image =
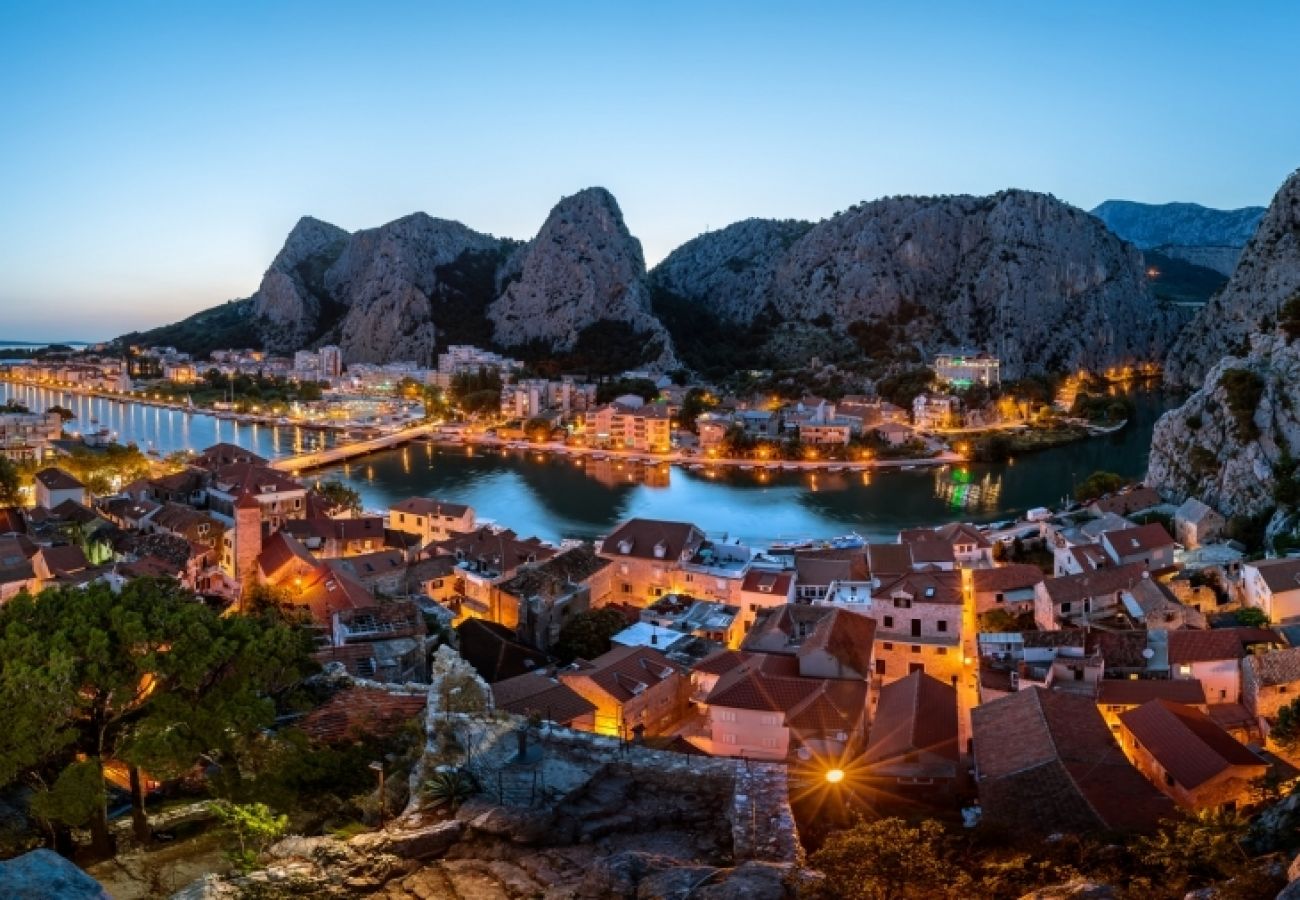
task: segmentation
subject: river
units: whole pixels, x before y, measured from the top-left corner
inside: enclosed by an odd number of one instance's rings
[[[359,490],[367,509],[383,509],[396,500],[420,494],[468,504],[483,518],[550,540],[607,534],[618,521],[635,516],[693,521],[709,532],[753,542],[800,537],[827,537],[855,531],[867,537],[892,539],[899,528],[960,520],[981,522],[1009,518],[1036,506],[1057,504],[1089,473],[1102,468],[1135,479],[1145,474],[1151,431],[1160,413],[1172,405],[1172,398],[1159,391],[1133,392],[1137,415],[1122,432],[1024,456],[1008,463],[868,473],[774,473],[740,470],[698,471],[662,466],[647,470],[632,464],[540,456],[536,454],[415,444],[310,475],[311,479],[339,479]],[[91,417],[126,440],[164,454],[179,449],[200,449],[227,440],[271,458],[312,448],[328,438],[310,430],[243,425],[207,416],[0,383],[0,401],[12,396],[38,410],[57,402],[70,407],[79,417],[70,427],[87,427]]]

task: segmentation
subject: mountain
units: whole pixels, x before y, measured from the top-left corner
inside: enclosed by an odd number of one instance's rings
[[[1264,207],[1248,207],[1232,210],[1217,210],[1191,203],[1148,204],[1122,200],[1107,200],[1092,210],[1113,232],[1143,250],[1156,250],[1167,256],[1217,271],[1226,276],[1231,275],[1242,249],[1252,236],[1265,212]]]
[[[562,353],[576,350],[586,330],[603,321],[622,322],[650,346],[644,357],[666,368],[674,363],[669,337],[651,309],[644,258],[640,242],[629,233],[615,198],[604,188],[590,188],[561,200],[553,209],[535,238],[512,256],[499,274],[500,297],[487,309],[497,343],[508,348],[540,343]]]
[[[798,350],[816,346],[822,359],[845,353],[886,365],[919,363],[935,350],[974,347],[1000,355],[1005,377],[1110,366],[1162,358],[1181,324],[1178,312],[1156,302],[1146,281],[1141,254],[1114,236],[1095,218],[1050,196],[1011,189],[990,197],[897,197],[861,204],[817,224],[750,220],[697,238],[675,251],[650,273],[657,305],[688,364],[707,349],[691,342],[705,320],[707,334],[757,326],[754,341],[769,360],[800,361]]]
[[[630,233],[614,196],[598,187],[563,198],[527,244],[489,236],[455,222],[418,213],[352,234],[310,217],[296,224],[253,297],[129,339],[205,352],[219,345],[258,345],[280,353],[331,342],[341,345],[346,362],[425,361],[449,342],[500,348],[541,364],[606,372],[648,364],[665,371],[682,361],[715,377],[753,368],[794,369],[819,360],[873,376],[924,363],[935,350],[975,347],[1001,355],[1005,377],[1111,366],[1163,357],[1180,323],[1178,312],[1153,297],[1139,252],[1110,233],[1098,220],[1049,196],[1012,190],[989,197],[905,197],[866,202],[818,223],[748,219],[681,245],[648,274],[640,242]]]
[[[1201,385],[1207,372],[1221,356],[1229,353],[1243,355],[1249,350],[1249,334],[1270,330],[1283,303],[1300,290],[1300,170],[1282,185],[1244,249],[1240,260],[1225,288],[1198,312],[1176,342],[1166,362],[1165,377],[1171,385],[1193,387]]]
[[[1279,500],[1279,481],[1292,482],[1293,459],[1300,458],[1300,344],[1277,323],[1287,301],[1300,303],[1300,170],[1281,187],[1245,250],[1228,286],[1187,328],[1171,356],[1165,373],[1177,384],[1198,386],[1182,406],[1165,414],[1157,424],[1153,437],[1147,481],[1174,500],[1196,495],[1226,514],[1257,515],[1268,512]]]

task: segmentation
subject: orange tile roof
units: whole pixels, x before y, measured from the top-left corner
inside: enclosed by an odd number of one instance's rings
[[[897,759],[911,753],[922,752],[935,753],[955,760],[959,758],[958,743],[957,694],[952,686],[918,671],[882,687],[865,757],[868,762],[877,763]]]
[[[1137,708],[1119,714],[1120,722],[1173,779],[1185,788],[1195,789],[1233,767],[1258,767],[1261,776],[1267,768],[1267,763],[1235,739],[1206,715],[1193,707],[1156,698]]]
[[[302,730],[315,740],[325,743],[359,742],[364,739],[390,737],[419,715],[425,709],[426,697],[422,694],[401,694],[374,688],[351,687],[337,693],[324,704],[307,715],[301,725]]]

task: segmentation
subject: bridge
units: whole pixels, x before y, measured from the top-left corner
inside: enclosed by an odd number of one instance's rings
[[[277,459],[269,463],[271,468],[295,474],[315,469],[331,466],[405,444],[418,437],[432,435],[435,426],[428,424],[422,424],[375,438],[338,445],[330,448]]]

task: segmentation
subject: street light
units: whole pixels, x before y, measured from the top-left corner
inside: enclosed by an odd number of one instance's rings
[[[386,812],[385,793],[385,777],[384,766],[382,761],[375,760],[369,763],[368,768],[377,773],[378,779],[379,803],[379,819],[381,828],[385,827]]]
[[[834,785],[842,782],[845,776],[845,774],[843,770],[839,768],[832,768],[827,770],[824,777],[827,783]]]

